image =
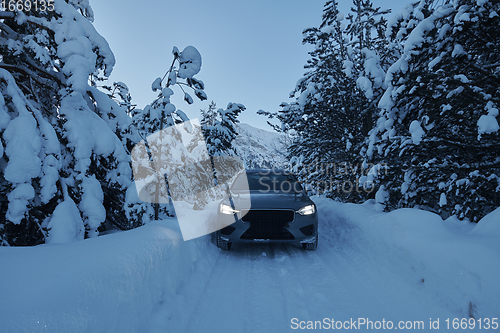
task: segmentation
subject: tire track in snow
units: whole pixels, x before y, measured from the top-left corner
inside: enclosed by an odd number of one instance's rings
[[[291,319],[298,313],[302,315],[307,314],[308,309],[304,306],[303,301],[305,296],[302,282],[295,277],[291,258],[287,250],[288,245],[284,244],[275,244],[275,255],[273,259],[277,266],[277,268],[274,272],[277,278],[280,282],[280,289],[283,299],[284,317],[282,318],[284,325],[283,327],[289,327]]]
[[[341,272],[332,270],[331,266],[327,265],[323,262],[318,254],[321,250],[319,249],[315,252],[306,252],[299,249],[294,249],[288,248],[287,251],[289,253],[290,263],[294,268],[297,277],[303,286],[307,311],[303,317],[295,316],[300,320],[323,320],[323,318],[335,318],[349,312],[357,309],[357,304],[353,302],[345,286],[337,277]]]
[[[248,297],[248,312],[245,321],[245,332],[251,333],[272,332],[281,332],[284,326],[280,319],[284,316],[284,311],[282,305],[284,301],[280,282],[276,277],[275,273],[276,269],[273,258],[275,256],[272,244],[258,244],[246,247],[249,254],[250,266],[251,267],[247,273],[246,290]]]
[[[197,269],[191,277],[185,280],[183,284],[175,292],[172,297],[165,296],[157,310],[152,315],[149,333],[172,331],[173,332],[184,332],[195,313],[194,312],[195,308],[198,307],[206,291],[208,283],[212,281],[212,277],[215,273],[220,261],[224,259],[219,254],[215,260],[209,257],[204,263],[198,262],[198,268],[204,265],[210,267],[208,276],[206,273],[207,270]],[[186,316],[186,312],[190,312],[190,315]],[[210,260],[214,261],[211,266]],[[197,282],[203,281],[202,285]]]
[[[244,329],[238,318],[243,311],[244,302],[243,304],[244,295],[240,287],[240,282],[244,273],[238,260],[233,260],[231,253],[226,253],[215,249],[220,252],[212,274],[211,274],[207,283],[199,298],[199,300],[194,308],[189,321],[182,332],[193,332],[230,331],[240,332]]]
[[[239,246],[229,253],[221,252],[199,301],[193,312],[191,320],[184,331],[189,332],[209,331],[218,325],[218,330],[229,329],[234,332],[276,332],[293,331],[290,326],[292,317],[301,320],[321,320],[326,317],[345,319],[348,314],[359,313],[361,309],[359,303],[355,303],[349,287],[358,288],[360,284],[347,284],[337,277],[348,271],[340,260],[326,261],[316,252],[306,252],[296,246],[284,244],[251,244]],[[343,267],[336,270],[331,267]]]
[[[362,268],[369,265],[362,255],[356,252],[348,249],[339,251],[328,246],[325,246],[325,251],[317,258],[322,261],[325,266],[334,266],[339,273],[336,275],[338,283],[344,286],[344,291],[347,301],[351,306],[346,308],[339,320],[347,320],[351,318],[368,317],[382,319],[383,310],[387,305],[382,302],[380,297],[381,295],[376,284],[368,283],[373,278],[373,272],[368,272]]]

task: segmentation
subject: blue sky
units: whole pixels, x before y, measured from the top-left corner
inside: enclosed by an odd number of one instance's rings
[[[294,1],[286,0],[257,0],[247,1],[219,0],[163,1],[95,0],[90,2],[95,14],[94,27],[108,41],[116,57],[116,64],[110,82],[123,81],[128,85],[134,103],[141,108],[153,101],[157,95],[151,89],[151,83],[166,72],[172,60],[172,47],[177,46],[180,50],[189,45],[196,47],[202,55],[202,70],[196,77],[204,81],[209,101],[197,101],[188,107],[180,90],[176,90],[172,102],[192,118],[199,117],[199,109],[206,109],[211,100],[215,101],[218,107],[226,107],[229,102],[243,103],[248,109],[240,116],[240,121],[268,130],[267,118],[255,115],[259,109],[274,112],[279,110],[280,102],[289,101],[288,95],[304,72],[303,67],[308,58],[309,46],[302,45],[302,31],[306,28],[320,25],[325,0]],[[372,0],[375,6],[392,9],[393,13],[400,10],[409,0]],[[341,1],[339,5],[342,12],[347,13],[351,5],[351,1]]]

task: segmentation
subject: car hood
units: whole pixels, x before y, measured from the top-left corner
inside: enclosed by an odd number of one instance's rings
[[[235,208],[236,210],[249,209],[290,209],[297,210],[305,206],[314,203],[307,196],[301,193],[295,194],[279,192],[275,192],[263,193],[255,191],[246,192],[244,193],[233,193],[232,196]],[[223,201],[228,203],[228,198]]]

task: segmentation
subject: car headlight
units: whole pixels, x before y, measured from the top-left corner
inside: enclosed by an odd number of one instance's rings
[[[315,206],[313,205],[308,205],[304,207],[303,207],[296,211],[301,215],[310,215],[315,213]]]
[[[220,209],[220,213],[225,214],[232,215],[236,213],[239,213],[239,211],[234,209],[230,206],[225,204],[220,204],[219,211]]]

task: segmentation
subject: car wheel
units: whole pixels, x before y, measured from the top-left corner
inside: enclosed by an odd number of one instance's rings
[[[217,247],[224,251],[229,251],[231,247],[232,243],[222,239],[220,235],[216,235],[216,243]]]
[[[304,250],[313,251],[317,249],[318,243],[318,236],[316,236],[313,242],[305,243],[301,243],[302,246]]]

